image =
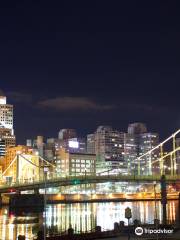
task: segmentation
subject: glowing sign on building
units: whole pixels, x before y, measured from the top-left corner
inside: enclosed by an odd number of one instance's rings
[[[72,148],[77,148],[75,149],[79,148],[79,142],[75,141],[69,141],[69,147]]]

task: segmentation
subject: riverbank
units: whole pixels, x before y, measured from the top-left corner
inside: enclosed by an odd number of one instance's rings
[[[153,193],[144,194],[140,193],[136,194],[94,194],[90,195],[86,194],[47,194],[46,196],[46,200],[48,204],[69,203],[87,203],[116,202],[125,202],[146,201],[161,201],[161,196],[157,194],[155,198]],[[9,205],[10,201],[10,199],[14,197],[16,195],[18,196],[18,199],[24,198],[24,196],[27,200],[31,200],[38,197],[39,196],[43,197],[44,196],[40,194],[3,194],[1,204],[4,205]],[[178,200],[179,198],[179,193],[174,193],[172,194],[168,194],[167,196],[167,200]],[[37,202],[39,201],[34,201]]]
[[[92,232],[97,226],[101,226],[102,232],[107,230],[114,229],[114,223],[121,225],[127,226],[127,220],[125,217],[125,210],[128,206],[132,211],[132,218],[130,221],[131,226],[138,218],[139,223],[144,226],[144,224],[153,224],[156,214],[154,210],[156,204],[152,201],[147,202],[143,201],[134,202],[98,203],[89,203],[67,204],[48,204],[46,208],[46,216],[47,236],[67,234],[67,231],[70,226],[74,229],[74,234]],[[0,210],[0,218],[1,222],[0,229],[0,239],[4,239],[8,240],[17,239],[17,235],[25,235],[26,239],[36,239],[37,233],[40,229],[43,230],[43,224],[45,221],[44,216],[44,211],[40,212],[37,211],[38,209],[29,208],[19,209],[21,211],[10,211],[9,207],[2,207]],[[179,220],[179,205],[178,201],[168,201],[167,206],[167,222],[173,224],[178,224]],[[160,200],[157,204],[157,217],[162,223],[162,206]],[[109,239],[114,238],[117,236],[111,235]],[[120,237],[124,237],[122,233]],[[133,232],[131,236],[133,237]]]
[[[107,239],[112,240],[127,240],[129,239],[134,240],[138,240],[142,239],[147,240],[151,240],[156,239],[161,240],[168,239],[175,240],[179,240],[180,238],[180,230],[179,228],[173,229],[173,233],[169,234],[143,234],[141,236],[137,236],[135,233],[136,226],[131,226],[130,228],[126,227],[121,229],[122,230],[115,230],[103,232],[96,232],[80,234],[72,234],[72,232],[71,231],[69,235],[65,235],[50,237],[48,237],[47,240],[103,240]],[[149,229],[153,229],[153,225],[148,225]],[[168,228],[170,229],[173,227],[171,226],[166,226],[166,229]],[[163,227],[162,225],[158,228],[164,229],[165,227]],[[140,226],[143,228],[144,228],[144,226]]]

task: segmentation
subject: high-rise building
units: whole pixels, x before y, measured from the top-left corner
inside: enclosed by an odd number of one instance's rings
[[[39,153],[39,154],[42,158],[44,155],[44,147],[43,136],[37,136],[37,143],[36,141],[37,145],[37,149]]]
[[[72,153],[86,153],[86,140],[85,138],[81,138],[77,137],[79,138],[72,138],[68,140],[66,150],[67,150]]]
[[[4,95],[2,91],[0,91],[0,139],[4,140],[5,142],[5,146],[6,148],[10,146],[15,146],[15,138],[13,126],[13,105],[7,104],[7,100],[5,95]]]
[[[62,129],[59,131],[58,138],[62,140],[66,140],[72,138],[76,138],[77,136],[76,130],[74,129]]]
[[[3,128],[10,129],[12,132],[13,135],[13,106],[9,104],[7,104],[6,96],[0,96],[0,127]]]
[[[137,161],[136,163],[137,158],[139,155],[139,145],[138,140],[139,140],[137,135],[132,134],[128,133],[125,134],[124,143],[124,158],[127,165],[128,173],[131,174],[135,174],[135,169],[137,172]]]
[[[71,152],[78,153],[86,153],[86,139],[84,138],[74,137],[76,138],[60,139],[54,139],[53,143],[51,143],[51,145],[53,144],[54,145],[54,149],[57,150],[61,148],[65,148],[66,150],[67,151],[73,153]],[[50,145],[49,143],[48,145]]]
[[[26,140],[26,145],[29,147],[31,147],[40,154],[38,155],[40,156],[47,160],[51,162],[54,162],[55,158],[55,152],[62,148],[65,148],[67,152],[74,153],[86,153],[86,139],[77,137],[71,138],[71,137],[76,135],[76,134],[75,130],[71,129],[62,129],[62,131],[60,131],[60,135],[59,138],[48,138],[46,142],[44,142],[43,137],[44,136],[37,136],[37,139],[33,140],[29,139]]]
[[[74,175],[72,176],[81,175],[94,175],[95,173],[95,164],[96,156],[95,154],[79,153],[71,153],[65,150],[67,149],[64,148],[62,148],[57,151],[56,152],[56,159],[55,164],[56,162],[56,167],[57,175],[61,176],[65,176]]]
[[[108,169],[117,169],[120,173],[125,173],[127,169],[125,165],[124,156],[124,133],[112,129],[112,127],[108,126],[99,126],[94,134],[95,148],[95,153],[97,157],[96,168],[97,166],[97,171],[102,172],[100,171],[105,171]],[[93,145],[93,140],[92,143]]]
[[[159,144],[159,135],[156,133],[144,133],[139,135],[139,154],[140,156],[146,153],[155,147]],[[141,159],[141,166],[142,174],[145,175],[152,175],[152,173],[158,173],[159,171],[158,167],[160,166],[152,163],[154,162],[158,159],[159,155],[159,149],[155,150],[156,151],[151,152],[147,155]]]
[[[4,128],[0,128],[0,138],[5,141],[5,146],[7,150],[7,147],[14,147],[16,142],[15,135],[13,135],[11,134],[11,130],[9,129]]]
[[[27,139],[26,142],[26,146],[31,147],[32,147],[32,140],[31,139]]]
[[[88,134],[87,137],[87,153],[95,154],[95,134]]]
[[[128,125],[128,134],[132,134],[133,135],[138,134],[142,134],[147,132],[147,128],[145,124],[144,123],[136,122],[137,123],[132,123]]]
[[[5,156],[6,148],[5,144],[5,140],[0,139],[0,157]]]
[[[137,174],[139,165],[140,167],[140,173],[143,175],[150,175],[153,173],[151,172],[157,173],[158,169],[159,166],[153,164],[154,161],[158,159],[159,153],[159,149],[145,156],[140,160],[140,165],[137,159],[137,158],[149,151],[159,144],[159,135],[156,133],[152,133],[147,131],[147,126],[143,123],[133,123],[128,126],[128,132],[125,136],[125,152],[124,156],[127,163],[128,169],[129,174]]]
[[[56,141],[56,149],[63,148],[65,148],[67,151],[77,153],[86,153],[86,139],[78,137],[77,138],[77,133],[75,129],[62,129],[59,131],[58,138]]]

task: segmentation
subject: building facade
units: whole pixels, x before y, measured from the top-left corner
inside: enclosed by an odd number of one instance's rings
[[[160,149],[158,149],[154,151],[143,157],[142,156],[141,163],[140,167],[141,165],[142,174],[145,175],[150,175],[159,173],[159,163],[158,165],[155,161],[159,158],[159,153]],[[140,156],[146,153],[155,147],[159,144],[159,135],[156,133],[144,133],[139,135],[139,156]]]
[[[95,134],[88,134],[87,137],[87,153],[95,154]]]
[[[62,129],[60,131],[59,130],[58,139],[64,140],[72,138],[76,138],[77,137],[77,133],[75,129]]]
[[[13,105],[7,104],[7,100],[3,93],[0,90],[0,139],[1,139],[5,142],[5,146],[6,148],[10,146],[15,146],[16,141],[14,133],[13,124]]]
[[[12,135],[13,133],[13,105],[7,104],[7,101],[6,96],[0,96],[0,127],[2,128],[11,129],[12,131]]]
[[[6,178],[11,178],[11,181],[16,182],[17,180],[22,182],[29,181],[34,181],[39,179],[39,168],[35,166],[39,166],[39,157],[33,153],[32,149],[26,146],[20,145],[16,147],[8,147],[7,150],[6,155],[2,158],[1,159],[1,163],[2,169],[5,173],[3,177]],[[32,162],[33,164],[29,163]]]
[[[0,140],[0,157],[1,157],[5,156],[6,150],[5,140],[1,139]]]
[[[104,172],[110,170],[115,169],[121,173],[125,173],[127,170],[127,166],[125,165],[124,156],[124,133],[120,132],[116,130],[113,130],[111,126],[99,126],[94,134],[88,134],[87,137],[87,152],[91,153],[95,153],[97,158],[96,165],[97,172]]]
[[[159,165],[153,163],[159,156],[159,149],[156,150],[145,156],[140,160],[138,160],[138,158],[152,149],[159,144],[159,135],[156,133],[152,133],[147,131],[147,128],[145,124],[141,123],[133,123],[128,126],[128,132],[125,136],[125,154],[124,156],[127,163],[128,169],[128,174],[132,174],[136,175],[140,170],[140,174],[145,175],[150,175],[153,173],[157,173],[159,170]],[[140,165],[140,169],[138,171],[138,169]]]
[[[96,161],[96,155],[94,154],[74,153],[67,152],[65,148],[62,148],[57,151],[56,152],[56,158],[55,163],[56,161],[56,167],[57,175],[60,176],[68,176],[73,175],[71,176],[86,175],[94,175],[96,171],[95,165]]]

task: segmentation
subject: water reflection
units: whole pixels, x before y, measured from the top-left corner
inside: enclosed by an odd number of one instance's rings
[[[70,225],[74,228],[76,232],[86,232],[94,229],[97,225],[101,226],[103,230],[112,229],[114,225],[114,222],[124,221],[127,225],[127,220],[124,216],[125,208],[129,206],[132,210],[132,218],[131,222],[136,219],[140,220],[142,224],[143,223],[152,223],[156,215],[155,212],[155,205],[153,201],[145,202],[133,202],[111,203],[89,203],[66,204],[48,205],[46,210],[47,212],[46,216],[47,216],[46,222],[47,228],[49,233],[54,232],[63,232],[67,230]],[[25,235],[27,239],[32,239],[36,236],[37,232],[43,225],[43,213],[37,214],[26,214],[22,216],[14,215],[10,215],[8,208],[4,207],[0,209],[0,239],[5,240],[12,240],[17,239],[17,235]],[[173,223],[178,220],[178,201],[169,201],[168,204],[167,213],[169,222]],[[162,220],[162,210],[161,203],[157,202],[156,206],[158,219]]]

